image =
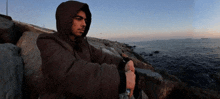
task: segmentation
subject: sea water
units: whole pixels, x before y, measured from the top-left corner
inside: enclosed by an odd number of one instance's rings
[[[162,70],[167,72],[170,74],[177,76],[181,81],[186,83],[190,86],[200,87],[200,88],[217,90],[220,91],[220,39],[173,39],[169,40],[159,40],[140,42],[131,42],[127,44],[131,45],[136,46],[134,50],[135,52],[139,54],[151,64],[157,70]]]

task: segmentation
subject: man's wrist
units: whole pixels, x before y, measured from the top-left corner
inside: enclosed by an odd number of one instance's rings
[[[130,89],[126,89],[125,94],[129,96],[131,92],[131,90]]]

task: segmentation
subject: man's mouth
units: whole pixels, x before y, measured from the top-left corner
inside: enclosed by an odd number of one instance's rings
[[[80,32],[84,33],[85,29],[80,29],[79,28]]]

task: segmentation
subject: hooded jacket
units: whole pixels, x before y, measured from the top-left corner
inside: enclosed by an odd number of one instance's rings
[[[41,53],[42,62],[42,66],[41,66],[44,78],[44,85],[42,85],[43,88],[38,89],[44,89],[38,92],[41,98],[41,99],[64,98],[71,98],[76,97],[86,99],[115,99],[119,98],[119,93],[125,92],[126,83],[125,74],[118,69],[124,67],[122,60],[122,58],[113,56],[102,52],[89,44],[86,38],[91,22],[91,14],[89,8],[87,4],[75,1],[68,1],[60,4],[56,11],[56,16],[57,32],[52,34],[40,34],[37,40],[37,45]],[[86,14],[87,20],[85,31],[81,37],[75,38],[75,41],[71,41],[69,37],[71,34],[71,29],[73,18],[79,10],[83,10]]]

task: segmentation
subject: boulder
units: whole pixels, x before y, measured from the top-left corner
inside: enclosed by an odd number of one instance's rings
[[[167,95],[166,99],[220,99],[220,93],[212,90],[207,89],[203,89],[194,87],[189,87],[185,84],[181,83],[179,83],[177,87],[176,85],[172,90],[169,95]]]
[[[147,77],[147,79],[148,79],[156,83],[161,83],[163,80],[163,78],[159,73],[151,71],[151,70],[142,69],[138,68],[135,68],[135,70],[139,75],[143,75]]]
[[[136,99],[149,99],[147,95],[145,94],[143,90],[141,90],[141,91],[138,98]]]
[[[154,51],[155,54],[158,54],[160,52],[158,51]]]
[[[216,82],[220,84],[220,73],[214,73],[210,75],[215,81],[216,79]]]
[[[9,16],[0,14],[0,17],[2,17],[9,20],[11,20],[13,19]]]
[[[16,38],[16,37],[17,36],[15,31],[14,28],[15,30],[15,26],[14,22],[11,21],[11,20],[1,17],[0,18],[0,43],[11,43],[15,44],[17,39]]]
[[[29,31],[35,32],[38,33],[52,33],[56,32],[56,31],[44,28],[39,27],[34,25],[23,23],[18,21],[12,20],[13,19],[9,16],[1,15],[0,13],[0,43],[9,43],[16,44],[17,42],[24,32]]]
[[[121,57],[117,51],[116,52],[114,48],[105,47],[101,47],[101,49],[102,51],[111,55],[118,56],[116,57]]]
[[[20,48],[12,44],[8,43],[4,44],[0,44],[0,99],[22,99],[22,89],[23,71],[23,61],[21,57],[20,56]]]
[[[38,90],[35,88],[41,88],[38,86],[41,86],[41,82],[43,78],[42,72],[40,67],[41,67],[42,62],[39,49],[38,48],[36,43],[37,37],[42,33],[36,32],[32,32],[28,31],[30,32],[24,32],[22,37],[21,37],[17,43],[17,46],[21,48],[21,57],[23,58],[24,62],[24,68],[25,80],[25,84],[27,84],[26,91],[29,91],[29,94],[36,94]],[[30,95],[33,96],[35,95]],[[30,89],[32,90],[29,90]]]
[[[152,77],[147,74],[138,73],[139,75],[137,84],[139,89],[142,89],[146,94],[149,98],[150,99],[166,99],[166,98],[172,91],[175,87],[179,85],[179,83],[170,81],[169,80],[165,80],[161,81],[157,79],[154,78],[156,77]]]
[[[131,58],[134,63],[135,67],[135,68],[139,68],[148,70],[155,71],[151,64],[143,62],[133,57],[130,57],[130,60]]]
[[[16,30],[19,31],[23,33],[29,31],[37,33],[52,33],[56,32],[56,31],[44,28],[34,25],[21,22],[13,20],[13,21],[18,29]]]

